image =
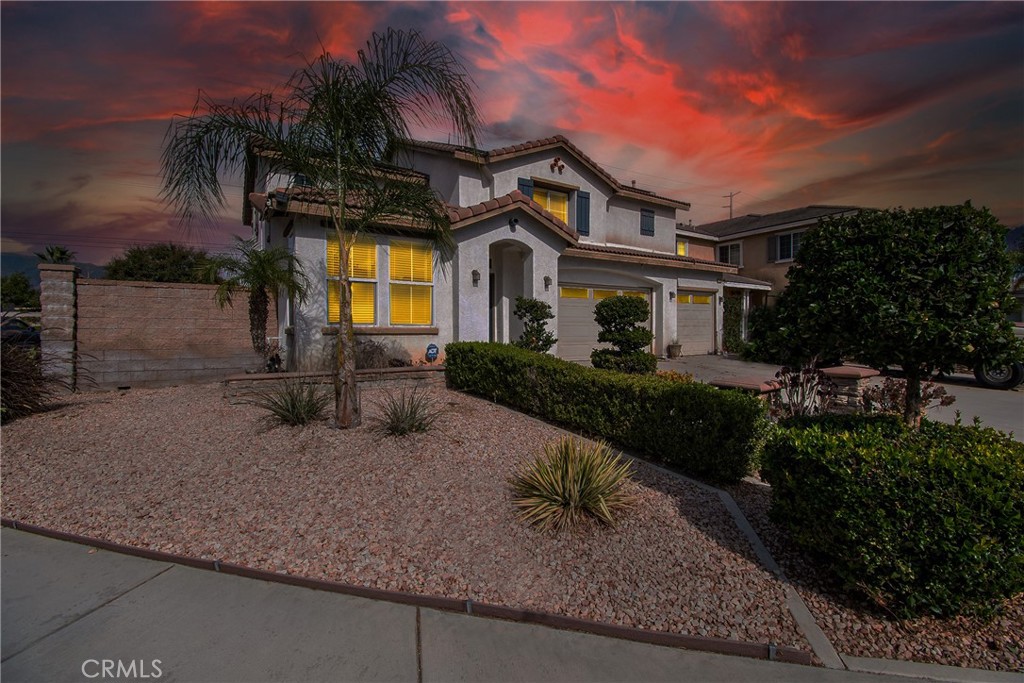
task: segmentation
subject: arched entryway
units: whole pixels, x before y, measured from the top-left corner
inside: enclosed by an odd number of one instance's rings
[[[502,240],[491,245],[489,251],[489,298],[490,320],[490,341],[508,343],[518,338],[522,332],[522,324],[513,314],[516,296],[533,297],[534,252],[530,247],[521,242],[513,240]]]

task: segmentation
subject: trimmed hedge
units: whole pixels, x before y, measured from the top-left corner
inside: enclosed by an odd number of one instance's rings
[[[689,475],[717,482],[734,483],[754,470],[768,426],[766,405],[756,397],[735,390],[721,390],[704,384],[672,382],[655,376],[629,375],[586,367],[547,355],[530,352],[507,345],[476,342],[459,342],[446,345],[446,375],[450,386],[476,394],[533,415],[606,440],[618,446],[676,467]]]
[[[1024,591],[1024,445],[993,429],[923,422],[920,432],[910,431],[892,416],[828,416],[787,421],[765,446],[762,473],[772,486],[771,518],[788,530],[796,544],[825,561],[851,591],[862,594],[896,615],[984,613],[994,610],[1000,600]]]

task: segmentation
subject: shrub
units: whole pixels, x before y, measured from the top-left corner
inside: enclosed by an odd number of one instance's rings
[[[718,482],[736,482],[753,470],[768,424],[766,406],[759,399],[737,390],[721,390],[704,384],[667,381],[656,376],[625,375],[596,370],[550,356],[534,354],[507,345],[460,341],[446,346],[446,376],[451,386],[606,440],[615,445],[673,466],[688,474]]]
[[[865,411],[870,413],[875,412],[896,415],[902,415],[906,400],[906,380],[892,377],[884,377],[882,384],[869,387],[863,392],[862,399]],[[921,382],[921,413],[925,413],[936,404],[943,407],[947,407],[953,404],[956,400],[955,396],[948,394],[945,388],[932,382]]]
[[[525,326],[519,339],[512,343],[518,347],[545,354],[557,341],[552,332],[547,329],[546,321],[555,317],[549,304],[532,298],[517,297],[513,313]]]
[[[408,352],[393,341],[380,341],[372,339],[357,339],[356,344],[356,369],[381,369],[395,367],[406,367],[412,364]],[[333,344],[327,349],[331,357],[331,364],[336,350]]]
[[[818,415],[829,412],[837,396],[837,385],[821,371],[809,366],[805,366],[799,369],[784,367],[775,374],[775,384],[780,387],[778,391],[770,395],[771,414],[777,418]]]
[[[332,397],[318,385],[305,383],[295,380],[288,380],[279,384],[274,388],[258,393],[252,403],[269,412],[270,420],[293,426],[302,426],[319,419]]]
[[[738,297],[725,297],[723,301],[723,347],[725,351],[732,353],[741,353],[747,348],[742,336],[742,299]]]
[[[403,389],[399,394],[388,394],[378,405],[381,411],[381,416],[374,418],[373,425],[374,430],[385,435],[402,436],[416,432],[426,432],[431,428],[439,415],[439,411],[432,411],[428,398],[421,394],[417,390],[407,391]]]
[[[924,422],[919,433],[907,428],[896,415],[806,417],[785,422],[765,448],[763,474],[772,486],[771,518],[788,530],[796,544],[825,561],[847,588],[899,616],[992,611],[1000,600],[1024,591],[1024,445],[992,429]]]
[[[655,373],[658,378],[668,381],[686,384],[694,382],[694,376],[690,373],[682,373],[672,370],[668,370],[666,371],[658,371]]]
[[[595,319],[601,329],[598,335],[598,341],[612,344],[614,348],[594,350],[591,356],[591,361],[595,368],[605,369],[632,374],[650,374],[656,370],[657,360],[655,355],[643,350],[651,345],[653,333],[639,324],[650,318],[650,308],[645,299],[629,296],[615,296],[602,300],[595,308]]]
[[[61,391],[70,389],[68,383],[46,372],[38,349],[18,347],[12,344],[0,344],[0,365],[3,369],[0,373],[0,421],[5,422],[44,410]]]
[[[510,481],[514,494],[513,503],[519,510],[520,519],[545,529],[558,530],[575,526],[588,515],[607,525],[614,525],[616,513],[632,504],[634,497],[626,491],[626,484],[631,480],[632,470],[631,464],[612,452],[605,443],[584,442],[568,436],[545,446],[544,455],[521,467]]]

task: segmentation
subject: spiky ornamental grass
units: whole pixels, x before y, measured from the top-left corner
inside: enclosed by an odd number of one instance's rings
[[[292,426],[302,426],[319,419],[331,400],[330,394],[315,385],[293,380],[289,380],[279,384],[276,388],[259,393],[252,402],[257,406],[269,412],[268,419]]]
[[[388,394],[378,405],[381,410],[381,415],[373,420],[373,429],[382,435],[401,436],[416,432],[426,432],[431,428],[439,415],[439,411],[431,410],[431,405],[428,398],[420,393],[415,389],[409,391],[403,390],[397,394]]]
[[[518,508],[520,519],[543,529],[559,530],[573,527],[589,516],[609,526],[614,526],[616,514],[631,505],[636,498],[627,491],[627,483],[632,480],[633,466],[617,455],[603,442],[585,442],[568,436],[545,445],[543,456],[539,456],[531,463],[523,465],[510,480],[514,493],[513,504]]]

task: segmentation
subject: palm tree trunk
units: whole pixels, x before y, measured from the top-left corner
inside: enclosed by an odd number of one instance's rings
[[[253,348],[256,352],[264,356],[266,355],[266,331],[269,307],[269,299],[266,289],[255,288],[249,291],[249,304],[248,309],[251,337]]]
[[[335,370],[334,388],[335,392],[336,424],[339,428],[346,429],[361,426],[361,408],[356,375],[354,326],[352,322],[351,297],[351,287],[348,276],[349,254],[344,236],[339,229],[340,257],[340,304],[339,329],[336,341]]]

